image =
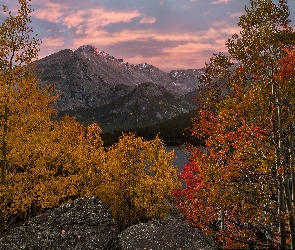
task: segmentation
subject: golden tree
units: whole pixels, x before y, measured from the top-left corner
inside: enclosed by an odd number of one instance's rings
[[[55,117],[56,111],[51,107],[58,97],[52,87],[41,88],[38,83],[33,61],[37,58],[39,40],[34,37],[30,22],[31,7],[26,0],[19,0],[20,7],[17,13],[11,13],[4,5],[3,9],[7,16],[0,28],[0,110],[2,109],[2,120],[3,130],[0,130],[0,135],[3,139],[2,147],[2,184],[0,190],[1,204],[0,230],[2,234],[5,226],[5,213],[14,217],[22,215],[25,219],[45,210],[84,196],[97,195],[110,206],[115,217],[131,224],[138,219],[147,219],[165,216],[170,207],[171,190],[179,187],[179,182],[177,178],[177,169],[172,165],[173,153],[167,153],[162,141],[158,138],[151,141],[145,141],[132,135],[126,135],[121,138],[119,143],[105,151],[101,137],[101,129],[96,123],[85,126],[66,116],[59,121],[50,118]]]
[[[95,193],[109,206],[114,216],[119,222],[123,228],[141,221],[156,218],[165,217],[170,209],[172,190],[179,187],[180,183],[177,176],[177,169],[172,163],[174,156],[174,152],[167,152],[163,142],[157,137],[153,140],[147,141],[140,137],[137,137],[133,134],[124,135],[120,138],[118,143],[114,145],[107,150],[103,166],[99,170],[100,182]]]
[[[31,147],[35,144],[30,142],[35,138],[35,134],[40,132],[49,127],[50,123],[50,117],[54,112],[50,105],[55,99],[50,89],[42,88],[38,87],[38,82],[33,70],[33,60],[37,58],[39,40],[31,36],[33,31],[29,25],[31,21],[30,16],[32,11],[27,1],[23,0],[19,0],[20,7],[15,15],[3,5],[3,11],[6,18],[0,27],[0,108],[3,115],[2,124],[5,130],[1,130],[0,134],[3,139],[2,148],[2,180],[1,193],[3,198],[8,199],[9,195],[4,190],[7,186],[11,177],[6,172],[6,162],[14,158],[14,163],[9,165],[9,170],[22,166],[18,171],[23,171],[30,166],[24,166],[25,158],[30,157],[28,154],[23,154],[25,147]],[[2,199],[1,220],[0,218],[1,230],[3,233],[5,201]]]

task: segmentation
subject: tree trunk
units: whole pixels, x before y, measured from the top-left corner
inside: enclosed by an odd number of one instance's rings
[[[279,215],[282,215],[284,212],[284,192],[283,179],[281,175],[278,178],[279,185],[278,196],[278,202],[279,206],[278,211]],[[280,244],[282,249],[287,249],[286,242],[286,235],[285,224],[284,219],[280,219],[279,226],[280,240]]]
[[[289,182],[290,178],[289,177],[284,180],[285,196],[286,200],[287,208],[289,219],[289,224],[291,236],[290,235],[291,241],[291,249],[294,249],[295,237],[294,233],[295,231],[295,225],[294,214],[294,210],[292,206],[292,202],[291,198]]]
[[[222,211],[220,212],[221,226],[221,230],[224,231],[225,229],[225,223],[224,212]],[[226,240],[224,236],[223,238],[223,243],[222,243],[224,247],[226,244]]]
[[[285,221],[283,217],[282,217],[285,211],[284,198],[284,180],[283,176],[285,175],[286,171],[286,162],[284,158],[283,138],[282,123],[281,119],[282,117],[282,110],[281,101],[278,90],[274,87],[276,87],[273,83],[272,88],[272,92],[274,96],[272,105],[274,114],[272,121],[273,129],[273,140],[275,148],[275,158],[276,172],[278,180],[278,214],[280,218],[279,221],[279,227],[280,243],[282,250],[287,248],[286,238],[287,240],[286,234]]]
[[[7,182],[6,164],[7,160],[7,152],[6,148],[7,144],[6,141],[6,137],[8,129],[7,125],[8,117],[8,108],[6,104],[5,106],[5,112],[3,118],[4,116],[4,129],[2,145],[2,150],[3,158],[1,168],[1,185],[6,186]],[[2,198],[1,196],[2,201],[0,213],[0,237],[3,237],[5,233],[6,225],[5,221],[6,217],[5,216],[6,211],[5,199],[5,195],[3,194]]]

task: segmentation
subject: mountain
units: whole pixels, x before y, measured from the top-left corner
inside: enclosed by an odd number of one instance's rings
[[[125,129],[129,127],[138,127],[145,125],[153,124],[170,118],[182,113],[186,113],[195,108],[192,102],[185,98],[196,91],[198,87],[198,83],[196,76],[202,74],[202,70],[174,70],[169,73],[164,72],[157,68],[146,63],[135,65],[130,64],[114,57],[103,51],[98,51],[94,46],[87,45],[79,47],[76,51],[66,49],[36,61],[37,70],[41,85],[50,84],[55,84],[57,89],[60,93],[60,97],[57,104],[57,109],[63,114],[67,113],[76,116],[77,120],[87,123],[95,121],[99,123],[103,130]]]
[[[77,120],[85,123],[98,122],[104,131],[117,130],[126,130],[130,128],[141,127],[154,124],[164,120],[167,120],[179,114],[188,112],[194,108],[191,104],[172,94],[163,87],[150,82],[140,84],[130,92],[115,99],[111,102],[99,107],[83,108],[79,107],[71,110],[61,111],[61,115],[67,114],[76,116]]]

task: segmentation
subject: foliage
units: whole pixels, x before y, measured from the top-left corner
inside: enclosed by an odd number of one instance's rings
[[[11,177],[9,180],[10,191],[13,195],[10,199],[14,202],[10,207],[13,213],[12,207],[17,211],[21,210],[16,205],[21,205],[23,209],[32,205],[42,208],[50,208],[58,206],[63,203],[79,197],[89,194],[89,187],[86,182],[90,182],[89,175],[91,171],[91,166],[94,162],[89,163],[92,156],[103,153],[100,149],[102,145],[99,135],[100,130],[95,128],[97,135],[93,137],[92,132],[95,124],[91,125],[87,128],[85,128],[69,117],[65,117],[60,123],[51,128],[47,133],[42,135],[43,137],[38,136],[38,141],[34,142],[35,147],[31,148],[30,152],[31,154],[29,158],[23,158],[22,164],[15,168],[15,171],[9,171]],[[97,145],[94,150],[93,138],[98,141]],[[25,163],[28,166],[26,170],[20,171],[23,167]],[[29,153],[25,149],[22,155]],[[15,164],[15,159],[11,159],[11,163]],[[23,201],[25,192],[26,197]]]
[[[177,206],[179,210],[185,214],[187,220],[194,222],[196,226],[206,231],[208,224],[210,228],[214,225],[214,221],[218,218],[218,210],[214,211],[209,202],[206,201],[206,188],[207,190],[206,182],[204,178],[203,173],[207,168],[206,160],[204,156],[200,150],[191,148],[189,161],[182,170],[179,176],[180,180],[185,184],[183,188],[173,191],[173,195],[177,202]],[[198,208],[198,213],[195,213],[194,208]],[[199,161],[198,163],[194,160],[196,157]],[[202,164],[200,164],[202,157],[203,159]]]
[[[109,148],[106,153],[104,165],[100,169],[100,183],[97,187],[96,193],[105,203],[109,205],[114,217],[118,219],[123,227],[126,225],[130,225],[142,220],[165,217],[170,209],[172,190],[179,187],[179,181],[177,177],[177,169],[172,163],[174,156],[174,152],[167,152],[162,141],[157,137],[153,140],[147,141],[140,137],[137,137],[133,134],[126,135],[123,134],[118,143]]]
[[[4,6],[4,12],[9,14],[0,27],[0,108],[9,112],[3,116],[2,124],[4,129],[0,131],[0,135],[3,140],[1,147],[3,153],[2,162],[7,163],[1,172],[2,182],[0,189],[2,207],[1,211],[7,214],[10,221],[21,215],[27,218],[80,197],[98,195],[110,206],[114,215],[125,223],[128,217],[129,224],[135,220],[155,218],[165,216],[170,208],[171,191],[180,186],[177,177],[177,168],[172,165],[174,154],[166,152],[164,144],[158,137],[150,141],[146,141],[133,135],[123,135],[119,142],[105,151],[101,137],[101,129],[95,122],[87,126],[80,124],[73,118],[66,116],[60,120],[52,119],[57,113],[51,106],[56,101],[57,95],[52,87],[41,88],[35,74],[33,60],[37,58],[39,40],[31,36],[32,30],[29,26],[31,10],[27,0],[19,0],[20,7],[18,13],[14,15]],[[2,215],[1,229],[3,233],[4,219]]]
[[[2,180],[1,193],[2,201],[1,212],[5,210],[3,201],[9,200],[10,194],[8,191],[9,187],[6,185],[9,178],[9,174],[14,172],[17,165],[22,165],[21,171],[27,168],[26,163],[22,164],[30,154],[30,148],[34,145],[33,141],[36,140],[37,133],[42,133],[51,124],[50,117],[54,115],[54,111],[50,106],[56,99],[53,94],[53,90],[49,88],[39,88],[37,79],[33,71],[33,60],[37,58],[39,40],[31,36],[32,29],[29,25],[31,21],[30,18],[31,9],[27,1],[19,0],[20,7],[15,15],[4,6],[3,7],[4,14],[6,18],[0,27],[0,112],[3,114],[1,124],[5,128],[0,130],[0,135],[3,140],[1,145],[2,153],[2,167],[1,176]],[[3,212],[1,214],[1,234],[3,230]],[[9,173],[5,170],[9,161],[8,168]],[[28,150],[24,153],[26,146]],[[23,192],[22,196],[26,195]]]
[[[250,1],[251,8],[246,8],[246,15],[242,16],[238,24],[241,28],[240,35],[235,34],[226,43],[230,56],[221,53],[214,56],[206,66],[205,74],[200,79],[203,85],[203,91],[200,96],[200,100],[203,107],[194,121],[192,133],[206,137],[206,148],[202,151],[191,149],[192,157],[191,162],[183,171],[181,177],[185,183],[192,183],[181,191],[176,191],[176,198],[179,206],[186,214],[187,218],[197,224],[204,223],[203,227],[218,239],[227,239],[223,243],[228,248],[267,247],[278,247],[286,248],[290,243],[293,250],[295,242],[293,238],[288,243],[286,231],[294,232],[294,205],[288,192],[294,171],[293,142],[294,127],[292,121],[294,117],[293,109],[294,101],[294,54],[295,34],[289,24],[289,14],[287,2],[282,0],[276,5],[270,0],[264,1]],[[221,220],[216,220],[217,214],[222,214]],[[212,213],[204,214],[204,207]],[[191,166],[197,169],[191,174]],[[211,227],[216,223],[219,227]]]

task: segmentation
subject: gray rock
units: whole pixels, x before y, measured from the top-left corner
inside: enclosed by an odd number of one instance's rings
[[[117,224],[113,219],[107,206],[102,203],[97,197],[79,199],[36,217],[27,223],[10,228],[6,235],[0,241],[0,250],[19,250],[23,249],[30,250],[86,250],[90,249],[105,250],[144,250],[158,250],[162,249],[167,250],[213,250],[217,249],[213,242],[208,239],[202,231],[185,222],[182,215],[175,209],[171,212],[168,218],[146,223],[142,223],[129,227],[119,234]]]
[[[218,248],[213,242],[209,240],[201,230],[194,227],[190,224],[180,219],[169,217],[167,219],[159,220],[154,222],[144,223],[132,226],[123,231],[119,236],[121,246],[123,250],[138,250],[142,249],[151,250],[209,250],[214,250]]]
[[[0,250],[14,250],[26,249],[30,250],[59,249],[96,249],[105,250],[120,249],[118,239],[117,225],[113,219],[109,210],[98,198],[93,197],[91,198],[83,198],[43,214],[20,226],[10,229],[5,237],[0,240]]]

